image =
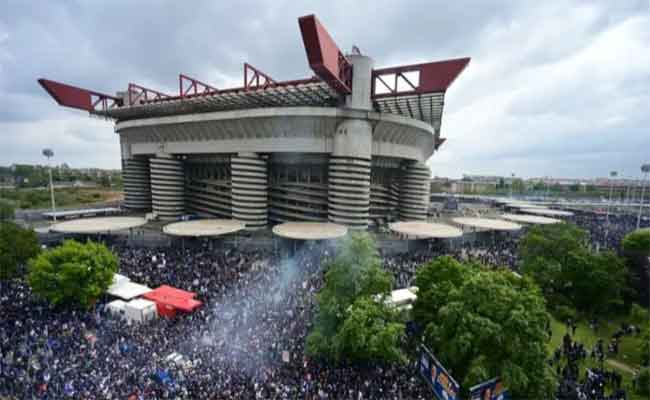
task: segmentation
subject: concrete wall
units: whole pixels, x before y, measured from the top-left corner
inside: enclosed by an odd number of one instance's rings
[[[333,153],[336,146],[335,137],[341,124],[349,120],[359,120],[369,123],[372,132],[369,152],[373,155],[424,161],[433,154],[433,128],[424,122],[395,115],[374,113],[370,111],[320,107],[296,107],[246,110],[165,117],[118,122],[115,129],[120,136],[124,158],[129,158],[134,155],[152,155],[159,152],[174,154],[230,154],[242,152],[267,153],[285,152],[302,153]]]

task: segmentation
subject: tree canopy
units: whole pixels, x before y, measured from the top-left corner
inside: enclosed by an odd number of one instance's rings
[[[622,241],[622,247],[624,251],[629,252],[640,252],[646,254],[650,254],[650,227],[645,229],[640,229],[632,232],[626,235]]]
[[[81,243],[69,239],[60,246],[44,252],[30,262],[30,270],[28,276],[28,281],[34,293],[41,296],[56,306],[65,305],[86,308],[92,305],[100,295],[104,293],[110,285],[114,274],[118,268],[118,259],[105,245],[93,242]]]
[[[15,209],[13,205],[7,201],[1,200],[0,201],[0,222],[11,221],[14,219],[15,215]]]
[[[570,307],[588,315],[605,314],[620,310],[622,300],[629,290],[627,269],[623,260],[611,251],[594,252],[587,247],[586,232],[572,224],[556,224],[532,227],[521,242],[520,247],[523,272],[533,278],[540,286],[550,306],[555,310],[565,307]]]
[[[344,240],[336,257],[326,266],[325,283],[316,297],[317,307],[312,329],[306,340],[306,347],[308,354],[337,362],[344,361],[360,362],[371,361],[400,361],[405,359],[400,346],[405,327],[396,311],[380,301],[380,297],[389,293],[392,288],[393,280],[392,276],[382,268],[374,240],[367,232],[352,233]]]
[[[650,228],[647,228],[634,231],[626,235],[621,242],[623,253],[629,268],[630,282],[630,286],[636,290],[636,299],[642,304],[646,306],[650,306]]]
[[[419,290],[412,314],[420,326],[424,327],[424,341],[461,385],[465,389],[475,384],[497,376],[501,377],[515,398],[549,398],[552,390],[552,377],[546,365],[549,316],[546,311],[544,299],[538,287],[528,278],[519,278],[507,270],[489,270],[476,264],[463,264],[445,255],[421,267],[416,276],[416,284]]]
[[[36,233],[31,229],[25,229],[12,222],[0,222],[0,279],[5,279],[15,277],[30,258],[34,257],[39,253],[40,249]]]

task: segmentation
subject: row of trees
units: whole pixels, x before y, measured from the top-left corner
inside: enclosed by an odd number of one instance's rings
[[[111,184],[117,184],[121,182],[121,172],[117,170],[83,169],[74,169],[64,164],[52,167],[52,177],[54,182],[71,181],[91,181],[103,186],[108,186]],[[0,167],[0,181],[13,182],[18,186],[27,188],[42,187],[49,184],[48,166],[37,165],[17,164],[10,167]]]

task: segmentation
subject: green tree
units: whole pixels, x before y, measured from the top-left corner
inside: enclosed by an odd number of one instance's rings
[[[30,262],[30,270],[28,276],[29,283],[34,293],[43,297],[56,306],[65,305],[86,308],[94,304],[97,298],[105,292],[111,283],[118,266],[117,258],[105,245],[93,242],[81,243],[69,239],[60,246],[42,253]]]
[[[31,229],[25,229],[12,222],[0,222],[0,279],[6,279],[14,277],[19,274],[23,267],[27,264],[28,260],[34,257],[39,253],[40,249],[36,233]]]
[[[14,219],[15,215],[15,210],[14,206],[10,203],[6,201],[2,200],[0,200],[0,222],[11,221]]]
[[[399,321],[398,315],[381,300],[381,296],[388,295],[393,283],[392,276],[382,268],[374,240],[367,232],[352,233],[342,244],[338,254],[327,267],[324,285],[316,297],[317,307],[312,329],[306,340],[307,354],[336,361],[396,361],[404,359],[400,345],[401,339],[404,333],[404,324]]]
[[[650,324],[648,324],[646,319],[646,324],[643,330],[642,334],[641,355],[641,364],[646,367],[650,367]]]
[[[525,185],[523,180],[519,178],[512,180],[512,187],[514,192],[523,193],[525,190]]]
[[[545,186],[544,182],[540,181],[536,181],[533,185],[533,190],[537,191],[541,191],[545,190],[546,186]]]
[[[404,335],[404,324],[399,321],[398,311],[385,305],[373,298],[367,296],[357,297],[353,304],[346,310],[344,319],[332,340],[337,361],[341,361],[343,355],[347,359],[358,361],[407,361],[401,349],[401,342]]]
[[[424,341],[465,389],[487,379],[500,375],[515,398],[550,398],[553,389],[552,375],[546,364],[549,316],[546,311],[544,299],[538,287],[528,278],[518,278],[507,269],[489,270],[475,264],[462,264],[448,257],[441,257],[420,268],[417,274],[416,283],[419,289],[413,314],[417,322],[424,327]]]
[[[646,306],[650,306],[650,228],[647,228],[634,231],[626,235],[621,242],[622,252],[627,264],[629,270],[630,286],[636,290],[634,301],[637,301]]]
[[[638,252],[644,255],[650,255],[650,228],[636,230],[626,235],[621,242],[623,250],[629,252]]]
[[[650,395],[650,367],[646,367],[641,369],[638,376],[638,380],[636,388],[636,393],[640,395],[644,395],[645,396]]]
[[[586,232],[572,224],[556,224],[532,227],[520,243],[520,252],[523,271],[537,282],[553,311],[569,306],[589,315],[619,311],[623,304],[624,297],[629,291],[627,270],[622,259],[613,253],[608,251],[597,253],[590,250],[586,243]]]
[[[641,306],[638,304],[632,304],[629,315],[629,319],[632,323],[636,325],[641,326],[650,322],[649,320],[650,314],[650,310]]]

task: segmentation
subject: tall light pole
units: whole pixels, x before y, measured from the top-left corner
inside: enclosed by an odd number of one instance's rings
[[[53,216],[53,220],[56,221],[56,212],[54,192],[52,174],[52,168],[50,162],[50,158],[54,156],[53,150],[49,148],[46,148],[42,150],[43,157],[44,156],[47,158],[48,162],[49,180],[51,199],[52,210]]]
[[[513,196],[514,179],[515,175],[514,173],[511,173],[511,177],[510,192],[510,196],[508,197],[512,198]]]
[[[638,230],[640,228],[640,224],[642,211],[644,200],[645,184],[648,179],[648,175],[650,172],[650,163],[646,163],[641,166],[641,170],[644,175],[642,179],[641,188],[641,193],[639,201],[639,208],[637,218],[637,224],[636,226]]]
[[[610,213],[610,209],[612,200],[613,184],[613,180],[617,175],[617,171],[611,171],[609,175],[610,177],[610,184],[609,199],[607,207],[606,218],[605,240],[606,241],[608,237],[610,221],[609,217]],[[606,242],[604,245],[606,246]]]

